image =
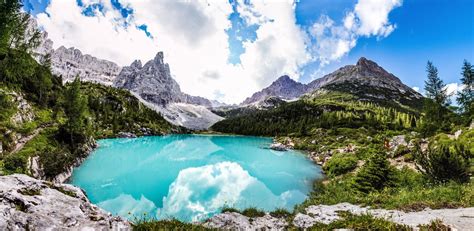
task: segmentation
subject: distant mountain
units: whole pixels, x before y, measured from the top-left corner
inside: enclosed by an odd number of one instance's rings
[[[171,123],[193,129],[206,129],[216,122],[223,118],[211,112],[209,108],[227,105],[216,101],[211,101],[203,97],[196,96],[192,96],[182,92],[179,85],[171,76],[169,65],[163,62],[163,53],[159,52],[154,59],[149,61],[144,65],[138,60],[134,61],[131,65],[122,68],[113,62],[96,58],[90,55],[82,53],[79,49],[69,48],[62,46],[57,49],[53,49],[53,42],[48,37],[47,32],[41,32],[41,39],[39,47],[35,50],[34,58],[39,62],[44,62],[46,57],[50,56],[52,73],[62,77],[64,83],[72,81],[77,77],[86,82],[93,82],[105,85],[112,85],[115,87],[129,90],[139,99],[149,107],[159,112]],[[32,18],[29,23],[29,27],[34,28],[38,28],[37,22]]]
[[[261,101],[270,96],[285,99],[297,98],[306,94],[310,94],[319,90],[336,90],[354,94],[362,100],[388,100],[395,101],[404,105],[414,106],[417,100],[422,98],[422,95],[412,89],[401,82],[398,78],[381,67],[375,62],[362,57],[359,60],[356,65],[348,65],[341,68],[330,74],[306,84],[302,84],[294,81],[286,76],[282,76],[268,87],[254,94],[241,104],[245,105]]]
[[[308,87],[304,84],[295,81],[288,76],[284,75],[279,78],[275,81],[269,86],[260,91],[255,93],[250,97],[243,101],[242,105],[247,105],[258,102],[263,101],[269,97],[277,97],[283,99],[290,100],[299,97],[307,92]]]
[[[360,100],[375,101],[382,101],[396,103],[407,106],[417,108],[421,106],[420,101],[423,97],[423,96],[409,87],[403,84],[401,80],[381,67],[375,62],[362,57],[358,61],[356,65],[348,65],[337,70],[336,71],[321,78],[313,81],[308,84],[308,93],[318,93],[318,90],[324,90],[339,91],[349,93],[355,96]]]
[[[48,38],[47,32],[42,32],[41,42],[35,53],[35,59],[40,62],[44,59],[46,55],[49,55],[51,60],[51,67],[52,73],[62,77],[64,83],[73,81],[78,76],[82,81],[99,83],[105,85],[111,85],[116,77],[120,72],[122,68],[113,62],[96,58],[88,54],[84,54],[78,49],[72,48],[67,48],[63,46],[53,50],[53,41]],[[31,18],[30,23],[31,27],[37,28],[37,24],[35,20]]]
[[[212,107],[213,103],[205,98],[197,96],[192,96],[182,92],[179,85],[171,76],[170,68],[168,64],[163,62],[164,57],[163,52],[158,52],[154,59],[149,61],[144,65],[138,60],[133,62],[130,66],[124,67],[115,80],[113,86],[129,90],[134,93],[149,105],[163,114],[167,120],[177,125],[180,125],[192,129],[206,129],[214,123],[222,119],[207,109]]]
[[[170,103],[185,103],[205,106],[206,107],[212,107],[212,102],[205,98],[197,96],[192,96],[182,92],[179,85],[171,76],[170,68],[168,64],[163,62],[164,57],[163,52],[158,52],[154,59],[149,61],[144,65],[138,60],[134,61],[130,66],[124,67],[114,82],[115,87],[127,89],[139,94],[144,99],[158,105],[164,106]]]

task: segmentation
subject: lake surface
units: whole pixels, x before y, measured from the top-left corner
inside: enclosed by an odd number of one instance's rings
[[[224,206],[242,209],[254,207],[269,211],[279,208],[293,209],[295,205],[304,201],[312,188],[312,182],[322,175],[321,170],[301,153],[296,151],[281,152],[268,149],[272,141],[270,138],[238,136],[197,135],[170,135],[166,136],[146,137],[130,139],[106,139],[98,141],[99,146],[84,162],[80,167],[74,170],[71,183],[85,190],[91,202],[115,215],[119,215],[129,219],[151,217],[158,219],[175,218],[184,221],[196,221],[205,219],[219,212]]]

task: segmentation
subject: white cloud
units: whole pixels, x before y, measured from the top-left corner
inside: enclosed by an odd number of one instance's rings
[[[412,89],[419,93],[420,93],[420,88],[415,86],[416,87],[412,87]]]
[[[121,65],[129,65],[134,59],[151,60],[160,49],[165,52],[165,61],[170,64],[172,74],[186,93],[203,96],[211,99],[220,96],[219,100],[236,103],[263,87],[281,75],[288,74],[298,80],[300,67],[309,60],[304,39],[304,32],[295,24],[294,1],[283,1],[268,3],[258,1],[251,8],[241,2],[239,8],[248,20],[261,25],[257,31],[258,38],[253,42],[245,42],[246,52],[241,56],[242,64],[234,65],[228,63],[229,51],[228,36],[225,30],[230,27],[229,15],[233,12],[229,1],[206,1],[142,0],[138,1],[122,0],[123,5],[133,9],[133,16],[122,20],[119,12],[111,6],[110,1],[104,0],[82,1],[86,5],[92,3],[100,3],[104,5],[103,13],[99,12],[93,17],[87,17],[80,13],[84,9],[76,5],[76,0],[52,0],[47,9],[47,14],[38,14],[39,24],[48,32],[56,47],[62,45],[73,46],[97,57],[114,61]],[[146,24],[148,30],[154,38],[147,37],[145,33],[135,27]],[[123,27],[124,22],[128,23],[129,27]],[[215,94],[217,88],[222,94]]]
[[[81,49],[83,53],[93,54],[101,58],[111,60],[123,65],[127,64],[135,57],[153,57],[155,50],[149,47],[156,47],[151,39],[147,37],[144,32],[134,27],[130,27],[125,29],[119,27],[119,19],[118,12],[111,10],[111,6],[105,2],[104,7],[106,10],[104,14],[99,13],[97,17],[87,17],[82,14],[82,8],[77,5],[75,0],[52,0],[44,13],[37,15],[38,24],[47,31],[49,36],[54,42],[56,48],[62,45],[69,47],[75,47]]]
[[[318,21],[313,24],[309,31],[312,40],[314,40],[312,48],[314,59],[320,62],[321,66],[325,66],[331,62],[338,60],[350,52],[351,49],[355,47],[359,37],[363,36],[370,37],[368,36],[386,37],[397,27],[388,20],[389,13],[395,8],[401,6],[402,0],[359,0],[352,11],[347,13],[340,24],[335,23],[332,19],[323,14]]]
[[[240,56],[241,64],[234,65],[227,62],[230,52],[226,30],[231,26],[229,16],[232,12],[232,7],[228,1],[204,0],[200,1],[150,0],[120,0],[121,4],[134,10],[132,15],[124,19],[108,0],[93,0],[81,1],[85,4],[99,3],[105,6],[101,12],[96,8],[94,17],[88,17],[82,14],[83,8],[77,5],[76,0],[51,0],[46,12],[37,16],[40,26],[46,30],[56,46],[76,47],[85,53],[116,62],[121,65],[129,65],[135,58],[145,62],[153,58],[158,51],[164,51],[165,59],[170,65],[172,74],[184,92],[230,103],[237,103],[264,87],[280,76],[287,74],[298,81],[302,67],[313,61],[318,61],[323,65],[338,59],[345,55],[354,47],[359,36],[387,36],[396,27],[388,21],[388,13],[402,2],[393,0],[359,0],[353,11],[348,13],[340,26],[328,17],[323,17],[310,28],[302,28],[296,24],[295,13],[295,1],[289,0],[244,2],[240,0],[237,9],[249,25],[258,24],[256,41],[246,41],[242,44],[246,51]],[[144,25],[151,34],[151,38],[136,26]]]
[[[450,96],[454,96],[465,88],[465,85],[456,83],[448,83],[450,84],[446,84],[445,89],[446,89],[446,93]]]
[[[357,34],[367,36],[372,36],[370,35],[385,37],[389,35],[395,28],[395,25],[391,24],[388,20],[388,15],[393,9],[402,5],[402,0],[359,0],[354,9],[355,18],[358,22]]]

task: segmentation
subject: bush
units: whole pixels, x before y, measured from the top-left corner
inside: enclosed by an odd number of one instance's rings
[[[241,212],[237,209],[232,207],[224,206],[221,211],[222,213],[229,212],[234,212],[238,213]]]
[[[407,162],[412,162],[414,159],[414,157],[412,153],[408,153],[404,155],[403,154],[404,161]]]
[[[290,216],[291,214],[290,212],[285,209],[281,208],[279,208],[271,212],[270,213],[271,216],[279,218],[286,218]]]
[[[432,221],[428,224],[424,225],[419,225],[418,228],[422,231],[435,231],[433,230],[440,231],[448,231],[452,230],[450,227],[444,224],[443,224],[442,220],[437,219]]]
[[[415,161],[420,171],[428,178],[435,182],[447,182],[451,180],[459,182],[467,182],[469,179],[470,161],[472,154],[468,148],[467,150],[463,144],[453,142],[450,144],[440,144],[430,145],[425,153],[421,152],[421,148],[418,144],[415,154]]]
[[[17,173],[24,173],[26,170],[27,161],[25,157],[24,156],[12,154],[13,155],[8,155],[4,160],[4,168],[9,171]]]
[[[394,181],[394,172],[388,161],[386,159],[383,152],[381,152],[371,156],[356,175],[353,182],[353,186],[359,191],[365,193],[382,190],[385,187],[393,185]]]
[[[48,179],[54,178],[56,176],[62,173],[66,170],[67,166],[69,166],[74,162],[74,158],[66,148],[62,149],[51,147],[47,147],[40,155],[40,161],[44,169],[45,175]]]
[[[241,214],[248,217],[263,217],[265,214],[265,212],[256,208],[251,207],[253,208],[248,208],[244,210],[243,210]]]
[[[349,154],[336,154],[324,165],[323,169],[329,177],[332,177],[347,173],[353,170],[357,167],[357,157],[353,155]]]
[[[393,154],[393,157],[399,157],[404,155],[410,153],[410,149],[407,146],[403,145],[399,145]]]

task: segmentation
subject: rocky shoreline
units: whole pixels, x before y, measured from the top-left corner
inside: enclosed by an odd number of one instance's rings
[[[405,212],[396,210],[374,209],[346,203],[331,205],[313,205],[308,207],[302,212],[296,214],[292,222],[288,222],[285,218],[279,218],[266,214],[261,217],[251,218],[235,212],[228,212],[217,215],[211,218],[203,224],[205,227],[229,230],[286,230],[290,228],[305,229],[309,228],[318,223],[329,224],[341,219],[339,212],[349,212],[355,215],[360,215],[369,214],[375,217],[385,219],[399,224],[406,225],[415,230],[419,229],[418,225],[425,225],[435,220],[440,220],[446,225],[455,230],[470,230],[474,225],[474,220],[472,214],[474,214],[474,207],[469,208],[447,209],[437,209],[435,210],[427,209],[417,212]]]

